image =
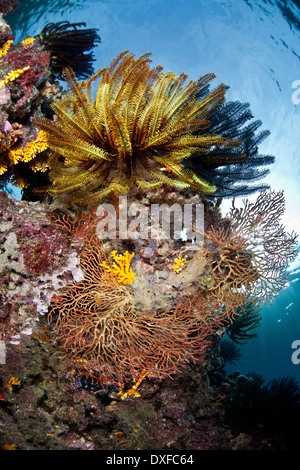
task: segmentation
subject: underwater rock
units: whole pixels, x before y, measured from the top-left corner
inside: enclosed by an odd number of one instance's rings
[[[11,33],[11,30],[9,26],[5,20],[3,18],[3,13],[1,12],[1,8],[2,9],[6,8],[3,6],[1,6],[4,2],[5,3],[7,4],[6,0],[1,0],[0,4],[0,37],[1,44],[5,42],[9,37]]]
[[[50,60],[50,55],[48,51],[43,51],[39,42],[34,40],[32,43],[28,44],[23,41],[17,44],[13,44],[14,36],[8,33],[10,27],[4,23],[0,29],[0,46],[2,47],[0,59],[1,69],[0,79],[5,81],[1,86],[10,91],[10,102],[6,104],[4,110],[7,114],[11,122],[21,118],[34,109],[35,101],[39,94],[38,89],[49,74],[48,72]],[[10,76],[10,71],[20,71],[18,75]],[[3,128],[2,122],[0,127]]]
[[[6,365],[0,368],[0,388],[4,399],[0,403],[0,449],[12,446],[17,450],[64,450],[71,449],[94,450],[220,450],[243,449],[272,449],[272,440],[265,438],[260,440],[246,433],[236,433],[225,423],[224,406],[226,395],[222,386],[222,379],[218,384],[212,385],[208,364],[201,365],[189,364],[182,373],[172,378],[166,378],[161,381],[145,378],[139,389],[141,395],[139,398],[132,396],[122,400],[107,389],[92,392],[75,386],[74,376],[64,371],[64,361],[53,343],[50,330],[42,316],[39,331],[31,336],[26,336],[17,348],[13,345],[8,344]]]
[[[70,246],[68,239],[63,231],[52,222],[56,215],[52,213],[50,206],[36,202],[15,201],[13,197],[2,191],[0,195],[0,240],[1,244],[0,263],[0,302],[2,306],[0,330],[1,339],[19,344],[21,334],[31,334],[35,329],[35,324],[41,314],[46,314],[54,291],[71,280],[80,280],[80,272],[79,261],[76,253]]]
[[[19,5],[19,1],[17,0],[0,0],[0,13],[6,15],[10,14],[17,9]]]

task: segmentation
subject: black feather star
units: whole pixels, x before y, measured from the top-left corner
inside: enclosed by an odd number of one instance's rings
[[[62,78],[62,69],[70,65],[78,77],[85,79],[94,73],[92,65],[94,58],[92,52],[88,52],[94,48],[96,44],[101,42],[101,39],[97,32],[98,30],[94,28],[86,29],[79,29],[86,26],[86,23],[70,23],[66,20],[58,23],[48,23],[43,29],[39,37],[44,46],[51,54],[51,67],[53,72]]]

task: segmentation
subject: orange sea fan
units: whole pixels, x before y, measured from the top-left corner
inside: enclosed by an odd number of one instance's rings
[[[120,285],[112,274],[105,271],[101,265],[106,258],[100,241],[94,238],[86,244],[81,257],[81,263],[85,273],[85,279],[78,283],[74,283],[64,289],[53,300],[50,319],[58,315],[55,327],[57,339],[61,345],[63,353],[69,367],[79,373],[92,378],[104,385],[112,384],[121,390],[129,377],[139,377],[146,369],[149,377],[162,377],[172,375],[183,367],[188,361],[200,359],[210,343],[208,338],[222,322],[221,306],[215,303],[215,308],[208,309],[208,300],[199,293],[192,298],[181,299],[170,311],[142,312],[134,306],[133,292],[129,286]]]
[[[228,310],[241,307],[251,300],[252,304],[262,306],[266,303],[270,303],[282,288],[286,286],[288,281],[287,268],[290,261],[296,257],[297,237],[295,233],[288,234],[280,222],[280,218],[284,212],[285,203],[283,193],[270,191],[259,195],[255,204],[244,200],[244,207],[240,209],[233,207],[230,213],[231,224],[228,229],[212,227],[205,232],[206,243],[206,251],[210,259],[211,267],[211,284],[209,288],[209,293],[224,302],[224,307]]]

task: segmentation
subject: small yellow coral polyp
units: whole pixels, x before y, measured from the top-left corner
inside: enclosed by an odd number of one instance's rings
[[[115,261],[111,267],[105,262],[101,263],[101,265],[105,270],[107,272],[113,273],[119,283],[126,284],[130,284],[135,280],[135,275],[130,267],[131,260],[135,255],[135,253],[130,253],[126,251],[123,255],[118,255],[115,249],[111,254]]]
[[[31,47],[35,41],[35,38],[33,37],[29,37],[25,39],[21,42],[24,47],[27,48]]]
[[[11,377],[8,383],[7,388],[10,390],[12,390],[12,387],[15,385],[20,385],[21,383],[19,379],[15,377]]]
[[[136,397],[140,397],[141,396],[139,392],[136,391],[142,381],[146,376],[148,373],[148,371],[143,371],[139,379],[132,379],[134,380],[134,384],[132,388],[125,392],[122,390],[118,393],[121,397],[122,401],[123,400],[128,397],[128,396],[133,395]]]
[[[3,445],[0,446],[0,450],[16,450],[16,444],[9,444],[5,441]]]
[[[3,164],[0,163],[0,175],[4,174],[7,170],[7,165]]]
[[[23,155],[23,150],[20,146],[20,148],[10,150],[8,155],[9,157],[9,159],[12,164],[16,164],[22,159]]]
[[[8,40],[5,44],[0,51],[0,57],[5,56],[7,53],[10,47],[10,46],[13,42],[13,40]]]
[[[181,256],[183,255],[179,255],[175,260],[174,263],[173,268],[176,273],[179,273],[182,269],[185,263],[186,263],[186,259]]]
[[[9,83],[9,82],[13,81],[30,68],[31,67],[27,66],[22,69],[17,69],[9,73],[6,77],[6,78],[0,81],[0,88],[5,84]]]

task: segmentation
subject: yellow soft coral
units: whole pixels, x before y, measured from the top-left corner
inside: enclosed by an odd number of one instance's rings
[[[21,42],[23,44],[26,49],[32,46],[35,41],[35,38],[33,37],[29,37],[25,39]]]
[[[144,370],[141,375],[138,379],[133,379],[134,383],[133,387],[125,392],[122,390],[118,393],[121,397],[122,401],[123,400],[128,397],[128,396],[133,395],[136,397],[140,397],[141,396],[139,392],[137,392],[137,389],[144,378],[145,378],[149,371],[146,371]]]
[[[27,162],[31,160],[39,153],[47,149],[48,146],[44,131],[40,131],[37,139],[31,142],[28,142],[25,147],[23,156],[22,160],[23,162]]]
[[[104,271],[113,273],[119,283],[126,284],[130,284],[135,280],[135,275],[130,267],[131,260],[135,255],[135,253],[130,253],[126,251],[123,255],[118,255],[115,249],[111,254],[115,261],[111,267],[105,262],[101,263],[101,265],[106,270]]]
[[[19,379],[15,377],[11,377],[8,383],[7,388],[10,390],[12,390],[13,386],[17,386],[21,384],[21,383]]]
[[[19,147],[20,148],[12,149],[10,150],[8,154],[9,159],[12,164],[16,164],[22,159],[23,153],[23,148]]]
[[[10,46],[13,42],[13,40],[8,40],[5,44],[0,51],[0,57],[5,56],[7,53],[10,47]]]
[[[9,151],[8,156],[11,162],[15,164],[21,161],[24,162],[28,162],[32,160],[37,154],[45,150],[48,146],[45,137],[45,133],[42,131],[40,131],[37,139],[31,142],[28,142],[24,148],[13,149]]]
[[[0,81],[0,88],[5,84],[6,84],[14,80],[20,76],[22,74],[28,70],[31,67],[27,66],[22,69],[18,69],[14,70],[7,75],[6,78]]]
[[[186,261],[186,259],[181,256],[183,255],[179,255],[174,261],[174,263],[173,268],[176,273],[179,273],[182,269]]]
[[[0,163],[0,175],[4,174],[7,170],[7,165],[3,164],[5,163]]]

